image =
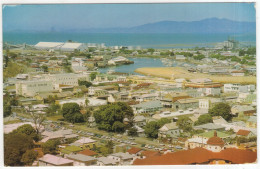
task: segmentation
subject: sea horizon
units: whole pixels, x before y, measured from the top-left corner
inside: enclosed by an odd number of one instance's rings
[[[5,31],[7,32],[3,32],[3,42],[13,44],[21,44],[25,43],[30,45],[34,45],[41,41],[56,42],[65,42],[69,40],[82,43],[96,43],[98,44],[105,43],[106,46],[139,46],[143,48],[156,48],[161,49],[166,48],[181,48],[204,47],[210,47],[214,46],[218,43],[225,41],[231,38],[243,43],[248,46],[255,46],[256,42],[256,33],[95,33],[73,32],[11,32]]]

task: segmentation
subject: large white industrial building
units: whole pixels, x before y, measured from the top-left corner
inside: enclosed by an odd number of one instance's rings
[[[40,42],[35,45],[36,50],[37,49],[42,50],[56,50],[68,52],[72,52],[76,50],[80,51],[84,51],[86,49],[86,45],[82,43],[77,43],[65,42],[67,43],[59,42]]]

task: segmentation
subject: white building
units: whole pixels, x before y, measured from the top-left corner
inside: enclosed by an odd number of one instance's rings
[[[224,93],[229,92],[246,92],[244,93],[248,92],[252,92],[255,91],[255,85],[248,85],[232,84],[224,84]]]
[[[81,51],[85,50],[86,48],[86,46],[82,43],[73,43],[65,42],[67,43],[59,42],[41,42],[37,43],[34,47],[37,49],[42,50],[59,50],[68,52],[72,52],[76,50]]]
[[[87,48],[86,47],[83,43],[70,43],[66,42],[68,43],[63,44],[60,49],[61,51],[72,52],[76,50],[79,51],[83,51]]]
[[[82,74],[66,73],[62,73],[64,74],[50,74],[45,76],[45,79],[52,81],[52,82],[54,85],[55,89],[58,89],[59,87],[59,85],[65,85],[78,86],[78,80],[84,80],[89,81],[90,79],[89,80],[89,75],[88,73]]]
[[[187,58],[183,55],[176,55],[176,60],[185,60]]]
[[[18,95],[27,96],[31,96],[31,97],[40,92],[50,92],[54,90],[54,88],[52,82],[53,81],[47,80],[34,80],[32,81],[20,81],[16,83],[16,94]]]
[[[86,106],[85,101],[87,98],[89,102],[88,105],[89,106],[97,106],[106,105],[107,103],[107,101],[105,100],[92,98],[88,98],[82,97],[84,98],[77,98],[62,100],[58,100],[57,103],[58,103],[62,106],[63,104],[70,103],[76,103],[81,106]]]
[[[60,48],[64,43],[60,42],[41,42],[37,43],[34,47],[37,49],[42,50],[52,50],[50,49],[55,50],[59,50]]]

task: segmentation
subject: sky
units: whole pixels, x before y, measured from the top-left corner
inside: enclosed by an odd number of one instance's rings
[[[99,28],[128,27],[132,27],[148,23],[152,23],[160,21],[196,21],[211,17],[223,18],[238,21],[243,21],[256,22],[256,16],[254,3],[180,3],[176,4],[68,4],[46,5],[19,5],[13,6],[3,5],[3,31],[12,30],[57,30],[76,29]]]

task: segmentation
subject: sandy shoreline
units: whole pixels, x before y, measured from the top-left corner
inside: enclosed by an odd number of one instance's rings
[[[256,77],[253,76],[237,77],[225,75],[219,76],[221,75],[211,75],[200,73],[191,73],[184,69],[180,67],[163,67],[153,68],[146,67],[142,68],[139,68],[134,71],[136,72],[145,75],[153,76],[157,77],[161,77],[169,79],[171,79],[173,76],[175,79],[178,78],[192,79],[199,78],[208,78],[215,82],[228,83],[233,83],[252,84],[256,84]]]

